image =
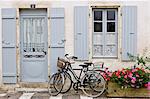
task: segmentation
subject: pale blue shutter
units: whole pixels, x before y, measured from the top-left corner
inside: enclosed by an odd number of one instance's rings
[[[3,64],[2,68],[3,78],[3,83],[16,83],[16,9],[10,8],[8,9],[2,9],[2,66]]]
[[[56,72],[57,70],[57,58],[59,57],[63,57],[64,55],[64,46],[65,40],[64,35],[65,29],[65,25],[64,21],[65,23],[64,16],[65,18],[64,13],[64,8],[53,8],[49,11],[51,11],[50,14],[50,18],[51,18],[50,22],[51,38],[50,37],[51,42],[50,40],[51,45],[49,46],[51,47],[50,51],[51,49],[50,54],[50,62],[51,70],[51,74]]]
[[[77,56],[79,60],[88,60],[88,50],[89,52],[88,47],[88,15],[89,17],[88,10],[88,6],[76,6],[74,9],[74,26],[75,42],[75,46],[74,53],[75,51],[75,56]]]
[[[129,60],[128,53],[133,54],[131,55],[136,55],[137,53],[137,7],[135,6],[124,6],[122,9],[122,60]]]

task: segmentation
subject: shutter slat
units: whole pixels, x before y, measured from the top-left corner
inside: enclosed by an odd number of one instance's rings
[[[137,53],[137,7],[135,6],[124,6],[122,9],[122,16],[123,14],[122,19],[122,59],[123,61],[127,61],[130,60],[128,54],[126,53],[131,53],[129,54],[136,55]]]

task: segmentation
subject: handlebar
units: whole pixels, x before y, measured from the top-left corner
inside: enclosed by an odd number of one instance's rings
[[[74,56],[69,57],[69,54],[65,54],[65,56],[68,60],[73,59],[78,59],[78,57]]]

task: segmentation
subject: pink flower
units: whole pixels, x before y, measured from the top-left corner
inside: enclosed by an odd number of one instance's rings
[[[110,73],[109,71],[108,76],[111,77],[112,75],[111,71]]]
[[[134,77],[132,77],[132,80],[136,81],[136,78]]]
[[[136,77],[139,77],[138,73],[137,75],[136,73]]]
[[[148,90],[150,90],[150,82],[148,82]]]
[[[137,78],[133,77],[132,78],[131,82],[134,83],[135,83],[136,79]]]
[[[121,78],[120,74],[118,77],[119,78]]]
[[[136,72],[138,70],[136,69],[132,69],[132,72]]]
[[[128,77],[132,78],[133,74],[130,72],[128,76]]]
[[[131,82],[134,83],[136,82],[132,79]]]
[[[126,80],[127,76],[127,75],[125,75],[124,77]]]

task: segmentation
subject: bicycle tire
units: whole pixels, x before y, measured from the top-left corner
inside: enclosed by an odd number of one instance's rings
[[[61,93],[64,93],[62,94],[66,93],[71,89],[73,81],[72,83],[72,80],[70,74],[66,72],[63,72],[64,78],[64,83],[63,87],[61,91]]]
[[[103,76],[96,72],[88,72],[88,73],[84,75],[81,81],[82,86],[81,90],[82,88],[82,90],[87,96],[92,97],[97,97],[101,95],[104,91],[106,88],[105,87],[106,83],[103,77]]]
[[[56,73],[54,74],[53,74],[48,83],[48,90],[49,94],[53,96],[57,96],[61,91],[63,87],[64,83],[64,78],[62,74],[60,73]]]

